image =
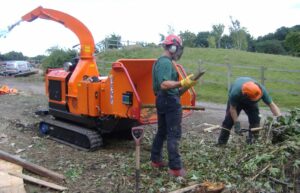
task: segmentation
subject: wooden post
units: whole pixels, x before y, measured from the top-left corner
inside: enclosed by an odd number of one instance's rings
[[[228,92],[229,92],[231,85],[231,81],[232,69],[230,64],[227,64],[227,88]]]
[[[29,162],[20,158],[7,153],[1,150],[0,151],[0,159],[19,165],[28,170],[35,173],[45,177],[48,177],[52,179],[57,181],[61,181],[65,179],[66,178],[62,175],[47,169],[48,168],[45,168]]]
[[[264,85],[265,85],[265,73],[266,67],[263,66],[262,65],[260,69],[261,73],[261,79],[260,77],[261,81],[261,84]]]

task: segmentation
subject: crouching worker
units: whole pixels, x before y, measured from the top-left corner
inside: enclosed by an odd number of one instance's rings
[[[151,166],[157,168],[169,166],[169,174],[173,176],[184,176],[186,173],[182,163],[179,151],[179,143],[181,136],[182,106],[181,108],[179,89],[185,88],[189,88],[195,85],[197,82],[190,79],[191,75],[180,81],[176,69],[175,64],[173,64],[173,60],[175,61],[179,60],[183,52],[182,40],[177,35],[169,35],[162,43],[164,50],[162,56],[158,58],[156,62],[153,66],[152,74],[153,84],[153,90],[156,96],[156,105],[158,124],[158,128],[152,144],[151,155]],[[168,163],[164,162],[162,157],[163,143],[167,141]]]
[[[238,77],[235,81],[231,86],[230,90],[229,90],[227,106],[225,118],[222,124],[222,129],[219,136],[218,141],[218,145],[222,145],[227,143],[230,135],[230,131],[233,126],[236,133],[240,133],[241,129],[240,122],[238,121],[238,117],[242,109],[248,117],[249,125],[249,132],[247,138],[247,143],[250,144],[258,137],[258,131],[252,132],[250,130],[251,128],[255,128],[260,126],[260,120],[258,102],[262,99],[265,104],[269,107],[274,116],[280,116],[280,110],[276,104],[274,103],[263,85],[260,84],[255,80],[248,77]]]

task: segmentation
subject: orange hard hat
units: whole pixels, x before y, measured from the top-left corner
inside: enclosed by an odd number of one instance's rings
[[[255,101],[259,100],[262,96],[262,91],[260,87],[256,84],[255,83],[250,81],[251,82],[247,82],[242,85],[242,93],[247,96],[250,100]]]

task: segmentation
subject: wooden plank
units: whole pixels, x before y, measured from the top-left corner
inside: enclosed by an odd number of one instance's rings
[[[192,190],[200,186],[200,184],[196,184],[183,188],[170,192],[168,193],[184,193],[188,191]]]
[[[15,176],[17,177],[33,183],[41,185],[47,187],[57,190],[62,191],[67,190],[68,188],[52,183],[36,178],[28,175],[16,173],[14,172],[6,172],[10,175]]]
[[[219,125],[214,125],[210,127],[204,129],[205,132],[212,132],[214,130],[221,128],[221,126]]]
[[[0,159],[5,160],[9,162],[14,163],[21,166],[26,169],[32,172],[45,177],[48,177],[59,182],[65,179],[66,178],[62,175],[43,167],[37,165],[29,162],[25,160],[18,157],[12,155],[8,153],[1,150],[0,151]]]
[[[12,163],[4,161],[5,160],[0,160],[0,192],[3,193],[26,193],[24,186],[24,184],[23,179],[21,179],[17,177],[9,175],[7,172],[12,172],[20,174],[22,173],[22,167]]]

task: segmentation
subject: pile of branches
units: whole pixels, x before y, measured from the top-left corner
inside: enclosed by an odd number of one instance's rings
[[[267,134],[267,138],[269,138],[269,134],[271,133],[272,141],[273,144],[280,143],[290,139],[294,137],[295,136],[299,136],[300,132],[300,108],[296,108],[292,110],[288,114],[284,116],[280,116],[275,119],[271,117],[269,117],[266,121],[265,126],[268,132]]]
[[[223,193],[238,193],[242,192],[255,193],[291,193],[300,192],[300,109],[293,109],[283,116],[278,118],[268,117],[264,123],[263,130],[260,131],[260,136],[256,143],[250,145],[246,143],[246,136],[237,135],[232,132],[229,143],[225,146],[221,147],[216,145],[218,134],[213,132],[212,133],[188,131],[183,134],[180,149],[184,166],[188,172],[183,181],[169,176],[167,172],[167,168],[162,170],[156,170],[150,167],[149,162],[149,152],[151,148],[152,138],[155,132],[149,129],[146,132],[145,138],[142,145],[143,149],[141,153],[141,169],[142,173],[141,192],[154,193],[163,193],[175,190],[193,184],[202,183],[206,181],[223,183],[226,187]],[[126,164],[122,167],[117,169],[114,177],[121,180],[126,176],[132,175],[135,169],[133,164]],[[122,157],[122,163],[134,163],[134,156],[128,156],[127,152]],[[134,178],[129,178],[125,180],[126,187],[130,187],[134,185]],[[163,157],[167,158],[166,150]]]

